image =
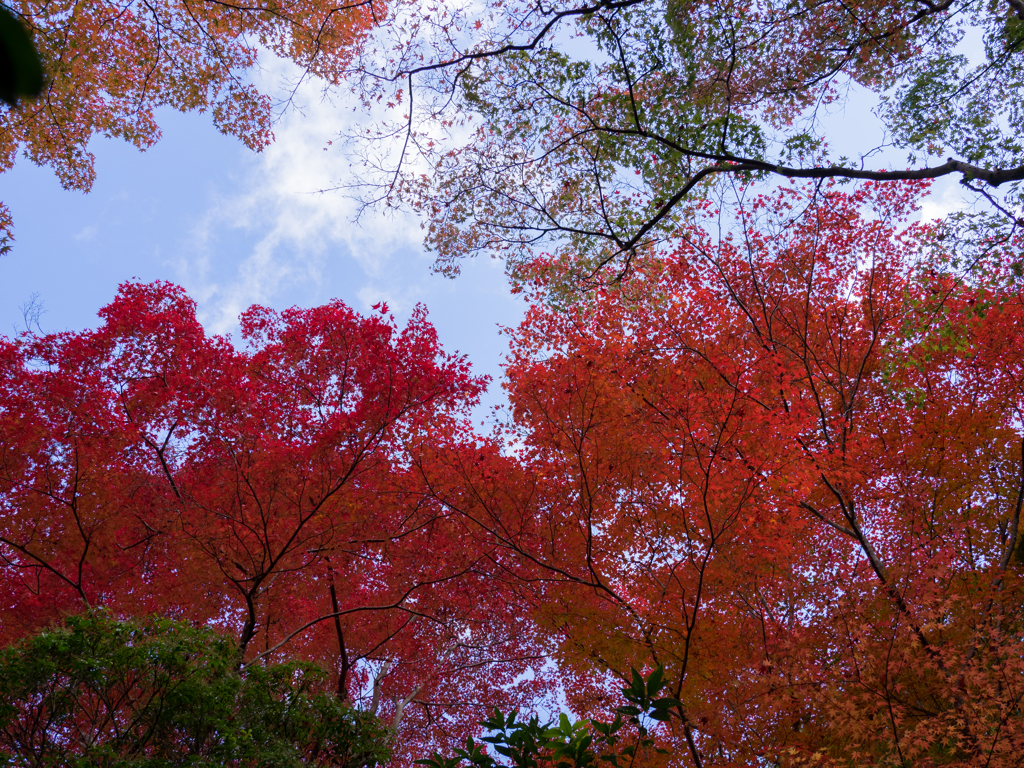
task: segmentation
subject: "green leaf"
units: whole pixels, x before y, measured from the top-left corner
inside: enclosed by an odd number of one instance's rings
[[[664,678],[664,668],[660,666],[650,673],[646,683],[646,692],[647,696],[652,697],[656,695],[665,685]]]

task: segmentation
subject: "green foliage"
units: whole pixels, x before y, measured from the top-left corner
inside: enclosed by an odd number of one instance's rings
[[[1018,0],[953,0],[937,3],[908,0],[769,0],[759,4],[694,0],[632,0],[623,3],[485,4],[463,19],[445,5],[440,18],[417,29],[445,32],[443,45],[425,35],[412,49],[421,57],[391,57],[376,78],[374,98],[395,100],[411,78],[422,97],[397,123],[367,134],[386,157],[395,135],[447,136],[415,144],[423,162],[388,166],[364,201],[408,204],[424,214],[427,246],[437,254],[436,270],[453,277],[463,258],[484,253],[505,259],[512,279],[523,287],[536,278],[538,265],[554,265],[563,279],[547,283],[567,297],[586,287],[626,278],[636,257],[671,246],[711,200],[726,224],[753,182],[762,190],[781,178],[902,181],[944,178],[961,180],[968,197],[1015,226],[1024,203],[1024,19]],[[847,126],[841,143],[829,134],[845,112]],[[470,30],[462,48],[448,29]]]
[[[630,684],[620,690],[626,703],[616,709],[613,721],[587,720],[572,721],[564,712],[554,722],[542,723],[536,715],[523,722],[515,711],[507,715],[496,709],[491,717],[480,723],[489,734],[478,741],[468,737],[463,748],[454,750],[454,755],[449,757],[435,754],[429,759],[416,761],[429,768],[493,768],[504,765],[520,768],[537,768],[541,765],[552,765],[558,768],[582,768],[606,763],[616,767],[630,765],[639,750],[652,749],[662,753],[666,752],[654,746],[651,730],[657,723],[667,721],[682,704],[673,697],[657,697],[665,685],[663,668],[658,667],[645,678],[634,668]],[[501,757],[495,759],[491,751]]]
[[[311,765],[362,768],[384,763],[388,757],[387,731],[373,717],[340,704],[333,696],[317,691],[325,675],[315,667],[299,664],[240,667],[237,648],[231,640],[212,631],[164,619],[119,622],[102,611],[68,619],[67,627],[42,633],[0,653],[0,763],[6,766],[88,768],[155,768],[217,766],[285,767]]]

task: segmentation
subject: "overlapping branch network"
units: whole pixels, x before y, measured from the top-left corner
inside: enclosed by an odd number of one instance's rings
[[[392,8],[406,23],[377,38],[393,48],[370,45],[355,62],[358,87],[368,101],[388,101],[397,119],[371,132],[365,160],[377,173],[360,187],[365,204],[408,205],[427,217],[427,239],[441,272],[458,273],[461,258],[482,252],[507,258],[513,269],[540,251],[551,251],[590,274],[609,264],[626,271],[634,254],[667,238],[689,216],[690,202],[729,180],[785,178],[897,181],[953,177],[1010,226],[1018,225],[1024,152],[1015,128],[1023,117],[1018,87],[1024,45],[1024,12],[1019,3],[809,0],[797,3],[624,0],[620,2],[489,3],[484,11],[441,5],[424,12]],[[831,151],[826,118],[849,104],[852,89],[865,89],[876,96],[875,116],[847,113],[845,132],[860,140],[883,128],[848,158]]]

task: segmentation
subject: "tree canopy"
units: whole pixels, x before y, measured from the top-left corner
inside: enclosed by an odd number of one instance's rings
[[[494,767],[497,754],[524,768],[620,764],[663,766],[1018,766],[1024,745],[1024,554],[1024,274],[1019,226],[1024,150],[1019,143],[1024,7],[1018,0],[711,3],[706,0],[604,0],[539,4],[493,1],[479,6],[393,2],[343,73],[366,101],[387,100],[402,117],[378,136],[400,140],[400,155],[370,187],[370,198],[420,209],[443,271],[477,251],[503,255],[531,308],[510,334],[508,422],[488,437],[473,433],[467,415],[485,386],[463,358],[444,353],[421,307],[400,330],[384,304],[364,318],[341,303],[279,312],[255,306],[241,317],[241,345],[205,334],[184,291],[170,284],[125,284],[95,330],[0,339],[0,641],[11,645],[99,606],[120,617],[165,615],[219,632],[237,659],[238,681],[293,661],[326,669],[335,703],[380,718],[394,735],[398,763],[459,742],[432,765]],[[852,87],[875,94],[888,148],[908,154],[905,165],[866,146],[853,157],[836,157],[821,129],[824,112],[844,105]],[[952,175],[990,207],[964,224],[914,222],[930,179]],[[557,688],[582,721],[549,723],[513,712]],[[305,62],[321,49],[290,33],[274,40]],[[259,12],[214,5],[208,11],[263,19]],[[475,724],[488,710],[486,745],[474,740]]]
[[[309,660],[332,673],[335,695],[403,729],[404,753],[449,734],[465,733],[494,702],[523,703],[536,685],[518,677],[542,649],[525,617],[506,610],[510,599],[487,548],[467,545],[464,521],[440,507],[412,467],[429,446],[474,444],[465,421],[485,382],[470,375],[467,360],[443,352],[422,308],[399,331],[386,309],[363,318],[339,302],[308,310],[252,308],[241,318],[245,348],[237,351],[225,338],[207,336],[195,317],[195,306],[179,287],[158,284],[124,284],[96,330],[0,340],[0,639],[8,644],[88,607],[102,606],[121,616],[163,615],[214,627],[230,636],[245,665]]]
[[[678,701],[658,739],[672,765],[904,765],[1009,766],[1019,764],[1022,741],[1021,513],[1024,496],[1024,301],[1012,270],[1020,246],[1001,249],[1002,269],[975,283],[917,262],[931,228],[906,224],[919,189],[871,183],[851,192],[802,186],[751,199],[722,241],[708,233],[725,224],[709,205],[702,219],[680,231],[673,253],[639,260],[629,279],[562,307],[542,299],[558,265],[534,264],[535,301],[513,339],[507,380],[517,455],[453,453],[451,471],[431,482],[438,496],[502,546],[540,630],[552,639],[567,698],[576,713],[601,718],[615,702],[615,680],[629,682],[632,669],[664,668],[667,695]]]
[[[513,268],[548,250],[577,265],[582,278],[608,262],[626,270],[633,254],[672,241],[676,229],[692,214],[690,204],[737,180],[776,178],[907,180],[953,176],[996,217],[986,225],[1013,230],[1020,215],[1020,182],[1024,177],[1021,75],[1024,46],[1024,6],[1016,0],[825,0],[741,3],[700,0],[561,0],[552,3],[506,2],[426,11],[390,56],[357,59],[362,90],[404,97],[394,122],[379,131],[391,155],[378,159],[382,172],[365,199],[411,205],[428,219],[427,239],[443,272],[457,273],[461,257],[484,252],[506,257]],[[824,116],[844,110],[849,136],[862,143],[844,156],[829,147],[837,138],[825,126]],[[846,107],[856,89],[878,97],[874,112],[886,132],[875,140],[864,128],[873,119]],[[394,161],[392,136],[405,134],[401,158]]]
[[[32,160],[55,168],[65,186],[86,189],[94,176],[87,141],[96,133],[122,137],[144,148],[158,138],[153,108],[210,109],[217,125],[257,149],[271,140],[270,101],[244,78],[261,48],[290,59],[329,86],[344,83],[368,104],[389,104],[396,120],[378,126],[382,155],[370,148],[364,201],[411,206],[428,218],[427,240],[442,271],[456,273],[462,257],[483,252],[506,257],[512,267],[541,251],[560,252],[585,278],[606,262],[627,269],[633,254],[671,239],[673,230],[690,215],[690,203],[735,178],[829,178],[899,180],[953,177],[994,216],[981,225],[1007,233],[1018,225],[1024,152],[1018,137],[1024,7],[1016,0],[711,3],[704,0],[614,0],[425,5],[414,0],[338,5],[301,1],[247,7],[210,1],[120,6],[16,3],[11,7],[31,29],[48,68],[48,89],[34,105],[0,110],[0,170],[10,167],[20,146]],[[884,135],[838,154],[825,117],[845,109],[857,89],[872,94]],[[847,111],[845,121],[856,136],[866,116]]]
[[[570,768],[625,754],[633,737],[639,766],[1015,766],[1024,745],[1020,515],[1024,506],[1024,312],[1017,241],[992,243],[985,273],[960,274],[933,224],[909,224],[924,184],[871,182],[846,191],[840,184],[793,186],[751,197],[735,212],[705,204],[668,253],[637,255],[629,277],[560,303],[549,292],[571,266],[552,256],[529,266],[530,311],[511,337],[509,423],[488,438],[472,434],[464,415],[483,387],[460,358],[443,355],[422,311],[400,332],[385,313],[362,318],[341,304],[279,313],[256,306],[242,317],[244,350],[204,334],[183,291],[167,284],[124,285],[97,330],[4,340],[0,352],[0,579],[4,641],[11,643],[95,605],[127,617],[161,613],[213,628],[227,636],[244,668],[310,661],[327,670],[336,701],[382,718],[396,732],[396,761],[406,762],[459,739],[466,747],[440,764],[491,764],[477,742],[464,742],[491,706],[494,748],[521,749],[542,736],[532,761]],[[547,726],[510,715],[554,686],[583,721]],[[613,720],[622,683],[637,686],[647,678],[635,718],[655,708],[660,727]]]

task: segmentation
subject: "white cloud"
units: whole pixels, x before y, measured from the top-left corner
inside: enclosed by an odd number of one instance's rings
[[[969,205],[963,194],[963,189],[957,178],[948,177],[937,180],[932,184],[929,195],[922,200],[921,207],[921,221],[926,222],[944,218],[952,213],[967,209]]]
[[[317,82],[306,82],[299,88],[292,107],[274,128],[276,142],[246,163],[240,183],[229,189],[219,188],[205,217],[192,228],[190,253],[177,264],[182,281],[199,302],[205,325],[213,332],[226,332],[235,325],[238,314],[253,303],[278,304],[285,296],[308,295],[326,301],[317,291],[331,262],[343,258],[351,259],[353,277],[368,283],[349,293],[369,300],[362,309],[382,299],[407,311],[416,302],[418,291],[407,287],[394,296],[395,271],[428,274],[430,259],[421,253],[422,232],[417,218],[407,213],[367,212],[357,225],[353,223],[359,204],[338,188],[359,180],[360,170],[335,139],[340,132],[352,127],[362,117],[323,98]],[[264,69],[267,91],[294,73],[289,63],[273,60]]]

